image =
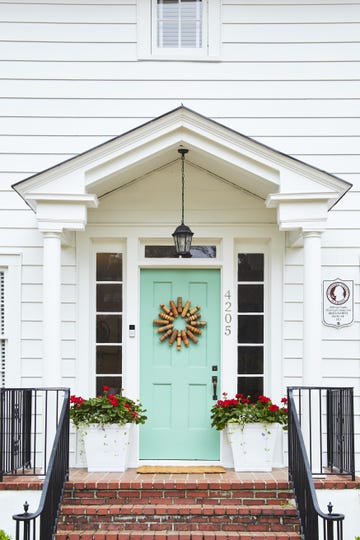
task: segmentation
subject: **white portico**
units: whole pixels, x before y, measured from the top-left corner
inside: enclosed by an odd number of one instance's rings
[[[122,245],[126,258],[126,281],[123,285],[123,379],[133,395],[138,393],[139,367],[139,334],[133,341],[127,333],[128,324],[135,321],[137,326],[140,301],[138,270],[149,265],[165,268],[204,268],[215,267],[221,270],[222,294],[229,290],[236,299],[236,273],[233,267],[237,252],[263,245],[267,255],[265,266],[267,278],[265,334],[267,339],[264,373],[265,388],[279,395],[284,389],[285,370],[283,363],[283,274],[285,245],[303,251],[303,356],[301,368],[302,384],[319,385],[321,380],[321,234],[326,230],[329,211],[351,187],[347,182],[276,151],[183,107],[171,112],[56,166],[17,184],[13,187],[33,210],[40,230],[43,234],[43,307],[44,311],[43,342],[43,380],[45,385],[58,385],[62,383],[61,255],[67,244],[76,250],[77,277],[76,364],[72,378],[76,387],[92,393],[94,389],[92,370],[94,351],[93,343],[89,337],[89,318],[93,308],[91,297],[91,245]],[[149,244],[167,244],[180,216],[178,149],[181,144],[190,150],[187,159],[187,220],[201,245],[217,245],[217,254],[214,260],[145,259],[143,248]],[[231,337],[219,330],[222,363],[221,367],[222,387],[228,390],[235,387],[233,372],[236,368],[237,332],[237,309],[233,300]]]

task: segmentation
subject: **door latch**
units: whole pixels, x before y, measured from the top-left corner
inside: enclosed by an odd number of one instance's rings
[[[212,376],[213,395],[212,399],[215,400],[217,400],[218,399],[217,394],[217,387],[218,377],[216,376]]]

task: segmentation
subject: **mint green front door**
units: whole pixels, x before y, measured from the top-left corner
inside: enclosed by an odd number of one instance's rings
[[[219,434],[215,429],[210,427],[210,410],[214,402],[214,385],[213,378],[217,377],[217,392],[219,388],[220,358],[220,271],[216,269],[183,270],[143,269],[141,273],[140,378],[141,401],[147,409],[148,421],[140,427],[140,459],[199,460],[219,460]],[[182,341],[181,349],[177,350],[176,340],[171,347],[168,340],[160,341],[159,327],[152,322],[159,317],[161,303],[169,307],[170,300],[177,302],[177,297],[182,297],[184,305],[188,299],[193,307],[200,305],[201,319],[207,322],[196,344],[190,340],[187,348]],[[185,320],[179,316],[174,322],[174,326],[179,329],[185,328]]]

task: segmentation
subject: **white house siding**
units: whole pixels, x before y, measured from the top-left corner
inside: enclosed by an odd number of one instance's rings
[[[328,230],[323,236],[323,279],[340,278],[355,280],[355,324],[345,329],[323,328],[324,384],[356,385],[356,408],[359,410],[360,350],[359,328],[360,192],[360,80],[360,3],[352,0],[295,0],[259,1],[223,0],[222,5],[222,44],[219,62],[169,62],[137,60],[137,0],[68,0],[0,1],[0,184],[1,214],[0,250],[5,253],[11,249],[22,253],[22,303],[21,384],[41,384],[42,239],[32,213],[10,186],[14,183],[183,104],[202,114],[273,147],[336,175],[355,185],[330,213]],[[302,333],[302,249],[288,246],[286,250],[283,354],[286,384],[301,383]],[[63,251],[63,382],[70,384],[75,376],[75,336],[76,300],[75,249],[71,245]],[[92,220],[106,220],[100,209],[89,214]],[[360,444],[359,422],[357,422],[357,448]]]

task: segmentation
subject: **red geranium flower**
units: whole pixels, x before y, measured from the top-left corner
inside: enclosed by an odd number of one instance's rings
[[[243,425],[249,423],[261,423],[265,424],[272,423],[280,423],[285,430],[287,426],[287,408],[283,406],[281,407],[273,403],[269,397],[262,395],[258,396],[256,400],[252,400],[249,395],[248,397],[241,393],[237,393],[233,399],[227,399],[228,394],[225,391],[223,394],[224,400],[218,400],[211,410],[211,414],[212,426],[219,430],[223,429],[229,424],[233,423]],[[280,401],[283,405],[288,401],[284,398]]]
[[[87,399],[73,395],[70,397],[70,418],[76,427],[85,426],[92,424],[97,424],[101,426],[107,424],[114,424],[123,425],[129,423],[143,424],[147,419],[145,410],[139,402],[136,402],[127,397],[123,396],[121,392],[115,394],[109,393],[109,386],[103,386],[103,394],[96,397],[91,397]]]
[[[271,412],[275,412],[279,411],[279,406],[275,404],[271,404],[269,407],[269,411]]]

